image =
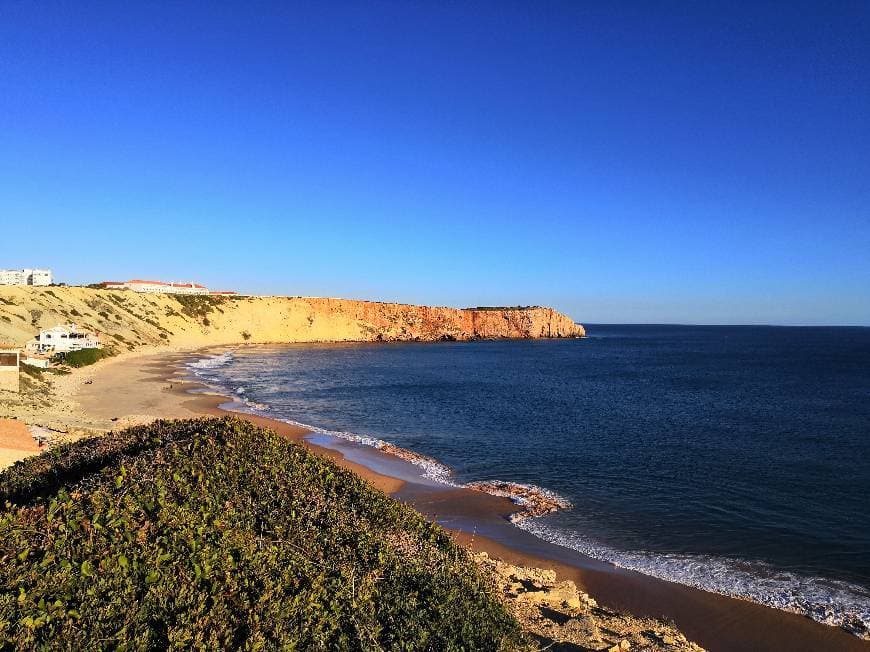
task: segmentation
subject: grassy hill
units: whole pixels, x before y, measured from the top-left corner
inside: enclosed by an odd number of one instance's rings
[[[161,422],[61,447],[0,473],[0,646],[5,648],[224,649],[512,649],[521,644],[517,625],[493,592],[492,579],[484,577],[465,551],[454,544],[442,529],[377,491],[351,473],[247,422],[232,418]]]

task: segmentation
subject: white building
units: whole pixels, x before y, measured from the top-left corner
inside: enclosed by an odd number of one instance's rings
[[[50,357],[36,354],[32,355],[26,355],[20,359],[21,364],[39,368],[49,368],[50,364]]]
[[[53,281],[52,271],[49,269],[22,269],[20,270],[0,270],[0,285],[23,285],[46,286],[51,285]]]
[[[51,269],[34,269],[25,271],[25,272],[30,271],[29,284],[35,286],[50,286],[53,282],[53,275]]]
[[[194,294],[207,295],[210,291],[204,286],[193,282],[185,283],[165,282],[149,280],[135,279],[123,282],[111,281],[106,281],[101,284],[107,289],[128,289],[136,292],[153,293],[188,294]]]
[[[75,323],[64,325],[59,325],[52,328],[43,330],[25,345],[26,351],[37,353],[62,353],[91,348],[101,348],[101,343],[99,335],[85,331],[79,330]]]
[[[24,270],[0,270],[0,285],[25,285],[27,284]]]

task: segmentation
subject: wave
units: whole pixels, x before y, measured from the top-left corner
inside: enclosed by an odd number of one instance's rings
[[[459,487],[464,486],[453,481],[451,469],[435,459],[395,445],[378,438],[351,432],[330,430],[288,419],[277,419],[283,422],[320,434],[338,438],[358,444],[371,447],[404,460],[416,466],[422,470],[422,477],[450,486]]]
[[[188,367],[195,370],[206,370],[213,369],[227,365],[235,358],[230,350],[221,354],[208,357],[202,359],[188,364]]]
[[[235,359],[232,351],[227,351],[218,355],[209,356],[187,364],[187,368],[192,370],[197,379],[217,392],[230,398],[233,402],[231,408],[236,411],[248,411],[252,413],[265,412],[271,410],[269,405],[252,400],[246,396],[247,388],[243,386],[232,388],[226,386],[225,379],[211,373],[206,373],[228,365]]]
[[[561,531],[538,519],[522,519],[514,522],[518,527],[546,541],[575,550],[590,557],[661,579],[736,598],[744,599],[775,608],[807,616],[821,623],[840,627],[861,638],[870,639],[870,590],[847,582],[824,578],[803,576],[773,567],[765,562],[723,558],[702,555],[667,554],[644,551],[622,551],[602,545],[576,532]]]

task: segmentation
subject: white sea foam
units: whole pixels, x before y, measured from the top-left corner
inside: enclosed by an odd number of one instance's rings
[[[197,371],[202,370],[214,369],[225,365],[229,363],[233,360],[233,356],[232,352],[228,351],[218,355],[204,358],[195,362],[188,364],[188,367]]]
[[[245,398],[241,398],[241,401],[248,407],[252,410],[256,412],[256,411],[265,412],[270,410],[272,408],[267,404],[261,403]]]
[[[239,386],[234,389],[225,386],[224,379],[210,372],[229,364],[235,359],[231,350],[221,354],[207,357],[188,364],[187,367],[192,370],[197,379],[206,384],[212,389],[232,399],[234,410],[256,414],[270,410],[270,406],[250,399],[246,395],[247,389],[243,386]]]
[[[422,477],[450,486],[463,486],[454,482],[451,478],[452,472],[450,468],[434,459],[397,446],[378,438],[351,432],[330,430],[288,419],[278,419],[281,421],[320,434],[338,438],[361,445],[372,447],[400,458],[418,467],[423,471]]]
[[[870,591],[863,587],[845,582],[817,577],[807,577],[780,570],[760,561],[751,561],[696,555],[666,554],[643,551],[620,551],[597,543],[579,533],[561,531],[551,527],[541,519],[525,519],[515,523],[521,529],[550,542],[576,550],[587,556],[658,578],[733,597],[745,599],[772,607],[808,616],[821,623],[842,627],[862,638],[870,638]]]

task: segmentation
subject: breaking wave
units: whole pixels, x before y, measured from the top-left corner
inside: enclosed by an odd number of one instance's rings
[[[404,460],[416,466],[421,469],[423,477],[445,485],[457,487],[463,486],[452,479],[452,472],[450,468],[435,459],[407,449],[396,446],[379,438],[345,431],[334,431],[287,419],[279,419],[280,421],[309,430],[315,433],[338,438],[358,444],[371,447]]]
[[[221,354],[208,357],[202,359],[188,364],[187,366],[195,371],[200,370],[208,370],[218,368],[230,363],[234,358],[232,352],[228,351]]]
[[[802,576],[775,568],[761,561],[751,561],[700,555],[667,554],[644,551],[621,551],[597,543],[579,533],[561,531],[548,525],[540,519],[523,519],[514,522],[518,527],[546,541],[575,550],[590,557],[661,579],[736,598],[744,599],[779,609],[807,616],[821,623],[841,627],[861,638],[870,639],[870,591],[860,586],[826,578]]]
[[[233,402],[232,408],[236,410],[254,413],[270,411],[269,405],[252,400],[246,396],[247,389],[243,386],[232,388],[226,387],[224,379],[219,376],[210,374],[213,370],[229,365],[235,359],[231,350],[217,355],[209,356],[187,364],[187,368],[192,370],[197,379],[223,395],[227,395]]]

